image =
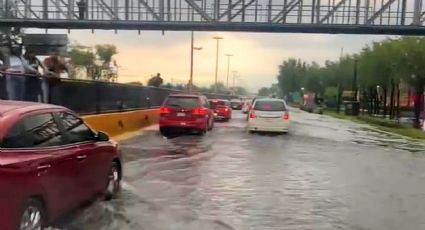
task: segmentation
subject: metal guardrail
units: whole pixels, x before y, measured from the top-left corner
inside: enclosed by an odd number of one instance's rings
[[[73,110],[81,114],[95,114],[127,111],[131,110],[153,108],[161,106],[166,97],[171,93],[177,93],[182,91],[163,88],[117,83],[97,81],[70,79],[46,77],[35,75],[11,73],[0,72],[0,99],[8,99],[6,87],[6,75],[9,75],[24,78],[25,82],[22,86],[24,91],[24,96],[21,100],[29,101],[44,102],[64,106]],[[209,98],[231,99],[234,96],[207,93],[203,94]],[[42,84],[47,84],[47,101],[43,101],[43,91]]]

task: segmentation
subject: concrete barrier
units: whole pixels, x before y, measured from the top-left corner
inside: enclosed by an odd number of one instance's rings
[[[146,110],[139,110],[124,112],[110,113],[93,115],[83,116],[84,121],[93,129],[97,131],[102,131],[108,134],[112,138],[116,137],[123,134],[140,130],[142,128],[158,123],[159,117],[159,109],[148,109]]]

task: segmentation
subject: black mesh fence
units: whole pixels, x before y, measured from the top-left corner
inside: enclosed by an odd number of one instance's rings
[[[71,109],[81,114],[93,114],[125,111],[139,109],[155,108],[161,106],[166,97],[171,93],[179,93],[180,91],[169,89],[117,83],[70,79],[48,78],[43,78],[26,75],[28,76],[20,76],[25,79],[23,89],[25,94],[23,100],[32,101],[40,101],[63,106]],[[4,74],[0,74],[0,99],[8,99],[6,78]],[[233,97],[229,95],[209,94],[203,94],[211,99],[215,98],[228,99]]]

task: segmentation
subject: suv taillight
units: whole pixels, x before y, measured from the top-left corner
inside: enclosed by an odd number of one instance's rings
[[[289,120],[289,113],[287,112],[285,112],[283,116],[282,115],[283,120]]]
[[[170,113],[170,109],[167,107],[164,106],[160,107],[160,111],[159,109],[160,113],[161,114],[166,114]]]
[[[207,110],[203,108],[196,108],[192,110],[192,114],[195,115],[207,115]]]
[[[256,116],[254,112],[252,111],[250,111],[249,116],[249,118],[253,119],[257,117]]]

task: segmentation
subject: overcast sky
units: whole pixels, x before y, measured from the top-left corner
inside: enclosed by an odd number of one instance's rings
[[[231,59],[231,71],[238,71],[240,78],[237,83],[256,93],[258,88],[275,83],[279,64],[289,57],[300,58],[306,61],[315,61],[322,65],[326,59],[337,60],[343,47],[345,53],[358,52],[363,47],[373,41],[383,40],[388,36],[356,35],[297,34],[238,33],[208,32],[195,32],[195,46],[203,46],[202,51],[195,51],[194,85],[208,86],[214,83],[215,61],[215,50],[216,44],[212,37],[217,35],[225,38],[220,42],[219,81],[226,83],[227,67],[226,52],[235,55]],[[142,31],[142,35],[138,35],[137,31],[120,31],[116,34],[112,31],[106,31],[96,30],[93,34],[91,31],[73,30],[69,36],[71,40],[83,45],[112,44],[117,46],[119,53],[115,58],[121,67],[119,81],[123,82],[138,81],[145,83],[150,76],[160,72],[166,82],[187,83],[189,78],[190,68],[190,32],[175,32],[165,31],[164,35],[159,31]],[[269,0],[259,0],[260,6],[265,9]],[[408,0],[408,13],[413,9],[413,0]],[[68,31],[54,30],[49,30],[49,33],[65,33]],[[44,30],[29,30],[30,33],[44,33]],[[283,0],[273,0],[273,4],[282,4]],[[361,6],[365,4],[366,0],[360,0]],[[304,0],[302,3],[309,4],[310,0]],[[212,5],[212,1],[207,0],[208,6]],[[378,10],[381,2],[377,0]],[[41,0],[33,0],[33,2],[41,2]],[[393,10],[398,6],[394,3]],[[335,0],[336,5],[341,0]],[[395,2],[400,5],[400,0]],[[121,5],[124,1],[118,1]]]
[[[216,44],[212,37],[217,35],[225,38],[220,41],[219,81],[225,83],[227,75],[227,59],[224,55],[228,53],[235,55],[231,59],[231,71],[238,71],[240,78],[236,83],[255,93],[260,87],[269,86],[277,81],[276,77],[278,70],[278,65],[284,60],[291,57],[300,58],[306,61],[315,61],[322,65],[326,59],[337,60],[343,47],[345,53],[351,53],[359,51],[362,47],[371,42],[384,39],[389,36],[355,35],[296,34],[239,33],[207,32],[195,32],[195,46],[202,46],[202,51],[195,51],[194,58],[194,85],[207,86],[214,82],[215,64],[215,52]],[[190,32],[175,32],[165,31],[164,35],[158,31],[142,31],[141,36],[135,31],[120,31],[116,34],[112,31],[72,31],[69,35],[71,40],[84,45],[107,44],[113,44],[117,46],[119,54],[114,58],[121,67],[119,79],[120,82],[140,81],[145,83],[150,76],[160,72],[166,82],[187,83],[190,69]],[[56,31],[52,30],[48,33],[63,33],[63,31]],[[41,31],[34,30],[29,32],[36,33]]]

